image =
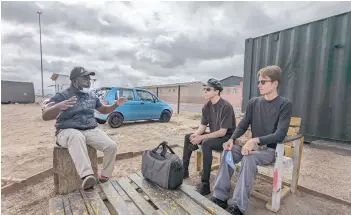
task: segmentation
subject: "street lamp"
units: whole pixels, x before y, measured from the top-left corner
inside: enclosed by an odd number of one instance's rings
[[[41,73],[42,89],[42,97],[44,97],[44,91],[43,76],[43,71],[42,56],[42,50],[41,35],[41,19],[40,19],[42,12],[40,11],[35,12],[39,15],[39,22],[40,38],[40,48],[41,64]]]

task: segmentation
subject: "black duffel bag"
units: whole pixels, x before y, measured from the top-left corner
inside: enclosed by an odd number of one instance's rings
[[[168,189],[174,189],[180,186],[183,182],[183,166],[182,161],[174,152],[168,145],[168,143],[164,141],[157,147],[152,150],[147,150],[143,152],[142,159],[142,173],[144,177],[148,179],[162,187]],[[167,149],[170,151],[169,153]]]

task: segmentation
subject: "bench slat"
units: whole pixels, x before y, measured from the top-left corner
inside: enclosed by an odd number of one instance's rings
[[[229,213],[225,210],[203,196],[199,193],[194,190],[195,189],[190,186],[185,184],[180,185],[180,189],[190,197],[197,203],[206,209],[210,214],[223,215],[228,215]]]
[[[141,211],[138,208],[134,203],[123,190],[117,182],[118,181],[111,181],[111,183],[115,189],[121,197],[127,204],[129,209],[133,212],[134,215],[142,215]]]
[[[65,214],[66,215],[72,215],[70,204],[69,199],[67,194],[66,196],[64,196],[62,197],[63,203]]]
[[[127,176],[135,183],[147,194],[154,204],[162,210],[166,214],[172,215],[173,214],[191,214],[186,211],[169,196],[167,192],[162,189],[159,188],[151,182],[145,181],[147,180],[140,178],[137,174],[134,174]]]
[[[100,196],[95,190],[89,191],[80,190],[81,193],[88,209],[89,214],[92,215],[110,215],[110,213],[108,209],[102,200]]]
[[[196,215],[195,214],[201,215],[210,214],[209,212],[195,202],[188,196],[183,192],[178,189],[176,190],[169,191],[165,190],[157,185],[147,180],[147,182],[155,187],[156,189],[166,193],[166,197],[169,198],[173,199],[176,203],[186,210],[188,213]],[[141,172],[138,172],[137,175],[138,175],[140,180],[146,180],[143,176]]]
[[[155,214],[159,214],[146,200],[142,198],[139,194],[133,187],[126,178],[121,178],[117,180],[118,183],[121,187],[136,205],[142,212],[143,214],[148,215]]]
[[[69,200],[70,205],[72,214],[88,214],[87,209],[85,205],[85,203],[79,191],[78,190],[74,192],[67,195]]]
[[[108,182],[100,184],[100,186],[105,194],[107,198],[117,213],[118,214],[122,214],[131,215],[133,214],[131,210],[128,209],[128,205],[127,204],[118,193],[110,182]]]
[[[62,197],[60,196],[56,196],[58,197],[51,198],[49,201],[49,214],[52,215],[65,215],[64,207]]]

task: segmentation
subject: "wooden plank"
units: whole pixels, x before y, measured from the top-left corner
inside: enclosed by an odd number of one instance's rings
[[[110,215],[110,213],[108,209],[96,191],[97,190],[85,191],[81,189],[80,190],[80,191],[84,200],[86,204],[86,206],[90,215]]]
[[[83,199],[81,194],[78,189],[77,191],[74,192],[67,195],[70,205],[72,214],[74,215],[79,214],[88,214],[88,212],[85,203],[84,199]]]
[[[139,194],[132,186],[126,178],[121,178],[117,180],[118,183],[125,192],[141,211],[142,213],[146,215],[153,214],[159,214],[146,200],[142,198]]]
[[[52,215],[65,215],[64,207],[63,203],[62,198],[61,196],[57,196],[55,197],[50,199],[49,202],[49,214]]]
[[[4,196],[15,192],[27,186],[32,185],[38,184],[40,182],[45,178],[52,175],[53,173],[53,168],[50,168],[37,174],[33,175],[26,179],[25,180],[23,183],[16,183],[10,184],[2,188],[1,189],[1,195]]]
[[[68,195],[66,195],[62,197],[63,205],[65,213],[65,215],[72,215],[70,204],[68,197]]]
[[[301,124],[302,119],[299,117],[291,117],[290,124],[290,126],[300,126]]]
[[[173,214],[191,214],[186,211],[175,201],[171,198],[167,191],[160,189],[154,184],[153,183],[141,178],[136,174],[134,174],[127,176],[135,183],[147,194],[154,204],[166,214],[172,215]]]
[[[113,208],[117,214],[122,214],[131,215],[133,214],[131,210],[129,209],[127,204],[118,193],[110,182],[106,182],[101,184],[100,185],[106,196],[108,200],[111,204],[113,207]]]
[[[206,210],[195,202],[188,196],[184,193],[177,189],[178,190],[165,190],[162,188],[144,178],[140,172],[137,173],[138,177],[139,175],[139,180],[145,180],[159,192],[161,192],[165,193],[167,198],[171,198],[179,205],[183,208],[189,213],[192,214],[204,215],[211,214]],[[134,177],[132,180],[135,182]]]
[[[181,190],[194,200],[196,203],[200,205],[212,214],[221,215],[227,215],[229,214],[227,211],[220,207],[216,204],[209,200],[205,197],[200,194],[201,193],[196,192],[194,188],[188,185],[184,184],[183,183],[180,187],[180,191]]]
[[[133,212],[134,215],[142,215],[141,211],[138,208],[134,203],[123,190],[120,186],[116,181],[111,181],[111,183],[117,192],[121,197],[127,204],[129,209]]]
[[[18,183],[22,183],[26,181],[26,179],[18,178],[14,178],[11,176],[9,177],[1,177],[1,181],[6,182]]]

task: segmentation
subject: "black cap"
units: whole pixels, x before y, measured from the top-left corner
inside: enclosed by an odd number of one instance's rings
[[[221,91],[222,93],[223,89],[221,82],[215,79],[212,78],[208,80],[207,83],[208,86],[212,86],[215,90],[219,90],[220,93]]]
[[[78,66],[80,67],[74,67],[71,72],[70,76],[70,80],[76,79],[77,77],[89,75],[95,76],[95,72],[88,72],[85,68]]]

